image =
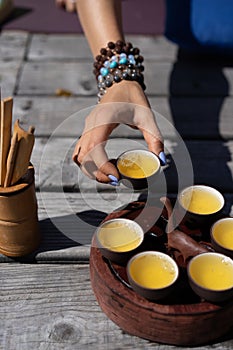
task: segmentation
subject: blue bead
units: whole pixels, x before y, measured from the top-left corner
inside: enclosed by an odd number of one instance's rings
[[[102,76],[106,76],[109,72],[109,70],[107,68],[103,67],[100,69],[100,72]]]
[[[118,56],[115,55],[111,57],[111,61],[118,61]]]
[[[136,63],[135,59],[131,59],[130,58],[129,63],[135,65]]]
[[[110,64],[110,63],[107,59],[104,63],[104,67],[109,68]]]
[[[128,54],[128,58],[129,60],[134,59],[134,55],[130,54],[129,56]]]
[[[103,76],[101,75],[98,76],[98,81],[101,82],[103,81]]]
[[[126,58],[128,56],[124,53],[121,53],[120,56],[120,58]]]
[[[119,65],[118,64],[116,61],[112,61],[109,66],[109,68],[112,68],[110,69],[115,68]]]
[[[119,60],[119,64],[123,64],[124,65],[128,63],[128,61],[126,57],[124,57]]]

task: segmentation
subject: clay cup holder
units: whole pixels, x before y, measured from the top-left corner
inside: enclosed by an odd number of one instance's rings
[[[34,175],[34,169],[32,165],[29,165],[28,170],[24,177],[15,185],[8,187],[0,187],[0,253],[10,257],[20,257],[28,254],[34,251],[39,246],[40,238],[37,211],[37,201],[35,192]]]

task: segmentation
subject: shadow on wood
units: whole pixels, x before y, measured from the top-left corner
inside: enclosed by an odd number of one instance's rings
[[[228,165],[231,160],[231,153],[221,135],[220,128],[220,114],[225,97],[229,95],[229,83],[224,74],[224,68],[228,67],[232,67],[232,61],[227,57],[191,54],[180,49],[177,58],[170,75],[170,95],[169,100],[171,112],[174,124],[181,137],[185,137],[184,141],[192,159],[194,176],[194,183],[200,183],[216,187],[219,191],[232,192],[233,186],[232,175]],[[191,97],[187,99],[179,99],[179,97],[186,95]],[[210,126],[209,137],[206,128]],[[200,149],[202,139],[206,140]],[[201,174],[205,174],[202,179]]]

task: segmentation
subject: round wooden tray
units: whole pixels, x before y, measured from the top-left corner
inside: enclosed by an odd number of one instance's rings
[[[218,339],[229,332],[233,325],[233,300],[219,304],[215,304],[202,300],[194,294],[189,286],[186,276],[186,271],[181,271],[181,278],[176,292],[167,299],[160,302],[150,302],[134,292],[128,283],[125,267],[114,264],[104,258],[95,244],[95,238],[93,238],[90,257],[90,275],[93,290],[100,306],[105,314],[123,330],[127,333],[141,337],[152,341],[169,344],[187,346],[195,346],[210,343]],[[146,237],[143,250],[149,249],[153,246],[155,250],[164,246],[164,240],[161,227],[164,223],[159,219],[154,227],[149,231],[154,232]],[[135,219],[143,208],[143,202],[134,202],[129,205],[127,209],[109,215],[105,220],[115,217],[126,217],[131,219]],[[148,210],[148,215],[152,215],[159,208],[151,207],[146,210]]]

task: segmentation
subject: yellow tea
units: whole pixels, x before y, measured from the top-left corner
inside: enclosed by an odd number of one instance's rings
[[[233,250],[233,218],[228,218],[220,220],[213,226],[212,235],[216,242],[222,246],[229,249]]]
[[[160,255],[152,254],[145,254],[141,255],[134,259],[130,265],[129,271],[131,276],[135,282],[144,287],[154,289],[163,288],[168,286],[172,284],[176,277],[177,276],[175,267],[169,259]]]
[[[123,220],[116,220],[105,223],[103,227],[99,229],[98,235],[98,239],[102,246],[112,251],[119,252],[124,252],[132,250],[138,247],[141,242],[143,238],[142,236],[135,227],[133,221],[131,224],[130,220]]]
[[[180,203],[187,211],[198,214],[211,214],[216,212],[220,210],[223,205],[223,201],[222,197],[220,193],[214,189],[206,186],[194,186],[184,190],[179,197]]]
[[[154,174],[158,170],[160,165],[159,162],[155,156],[151,153],[147,151],[139,150],[141,151],[131,151],[127,152],[120,157],[117,164],[120,173],[126,176],[133,178],[146,178]]]
[[[213,254],[202,254],[198,256],[198,259],[194,259],[194,261],[190,263],[190,267],[189,271],[190,275],[197,284],[205,288],[213,290],[223,290],[228,289],[233,287],[233,264],[231,259],[222,255]]]

